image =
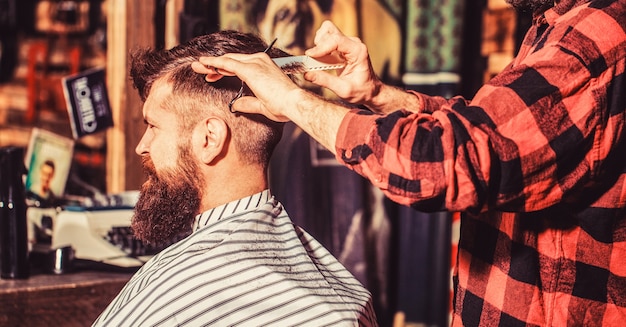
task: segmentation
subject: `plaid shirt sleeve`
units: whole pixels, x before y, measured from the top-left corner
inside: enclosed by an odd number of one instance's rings
[[[563,201],[571,201],[592,182],[604,178],[605,158],[615,152],[623,137],[623,114],[624,32],[622,23],[611,16],[611,12],[587,9],[568,24],[551,26],[535,40],[531,34],[520,55],[510,67],[480,89],[471,102],[458,98],[446,100],[419,95],[424,105],[422,112],[417,114],[400,110],[385,117],[357,110],[348,114],[342,123],[336,141],[337,159],[368,178],[391,198],[399,203],[427,210],[484,210],[487,206],[509,211],[532,211],[542,209]]]
[[[513,63],[478,91],[470,102],[461,98],[443,99],[417,94],[424,107],[418,114],[401,110],[385,116],[355,110],[347,114],[342,123],[336,142],[337,159],[367,178],[394,201],[425,211],[442,210],[463,211],[455,272],[453,326],[623,326],[626,316],[626,0],[562,0],[536,20]]]

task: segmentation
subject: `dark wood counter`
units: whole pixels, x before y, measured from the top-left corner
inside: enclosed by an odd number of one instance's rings
[[[23,280],[0,280],[0,326],[47,326],[82,326],[89,326],[117,294],[133,274],[127,273],[83,271],[59,275],[45,274],[35,275]]]

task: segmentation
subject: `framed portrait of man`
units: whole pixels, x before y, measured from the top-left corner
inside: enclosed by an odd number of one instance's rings
[[[27,196],[36,200],[47,202],[53,202],[55,199],[63,196],[66,184],[71,167],[74,143],[73,139],[56,134],[52,132],[37,128],[33,128],[25,157],[25,165],[28,170],[25,185]]]

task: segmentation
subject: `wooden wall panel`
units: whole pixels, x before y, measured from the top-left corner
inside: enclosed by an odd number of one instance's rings
[[[144,176],[141,169],[141,160],[134,150],[143,132],[142,103],[128,76],[129,51],[138,47],[153,47],[155,38],[153,22],[154,8],[154,2],[142,0],[108,0],[107,10],[108,14],[107,31],[108,42],[107,55],[107,80],[111,104],[113,109],[115,126],[108,132],[107,171],[107,191],[111,193],[138,189],[143,182]]]

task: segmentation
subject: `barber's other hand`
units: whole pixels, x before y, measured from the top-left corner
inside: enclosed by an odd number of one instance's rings
[[[229,53],[219,57],[200,57],[197,62],[192,63],[191,67],[197,73],[206,75],[205,79],[209,82],[217,81],[223,76],[237,76],[245,83],[255,96],[244,96],[234,102],[231,108],[237,112],[261,114],[275,121],[289,121],[287,114],[289,109],[294,107],[298,100],[298,93],[301,89],[288,78],[266,53],[246,54]]]
[[[340,55],[345,61],[346,66],[335,74],[322,71],[312,71],[304,74],[304,78],[313,83],[329,89],[344,100],[354,104],[363,104],[369,106],[373,105],[373,100],[380,90],[382,82],[378,78],[372,68],[367,48],[359,38],[345,36],[331,21],[324,21],[316,33],[314,41],[315,46],[307,50],[305,54],[314,58],[324,57],[330,55]]]

